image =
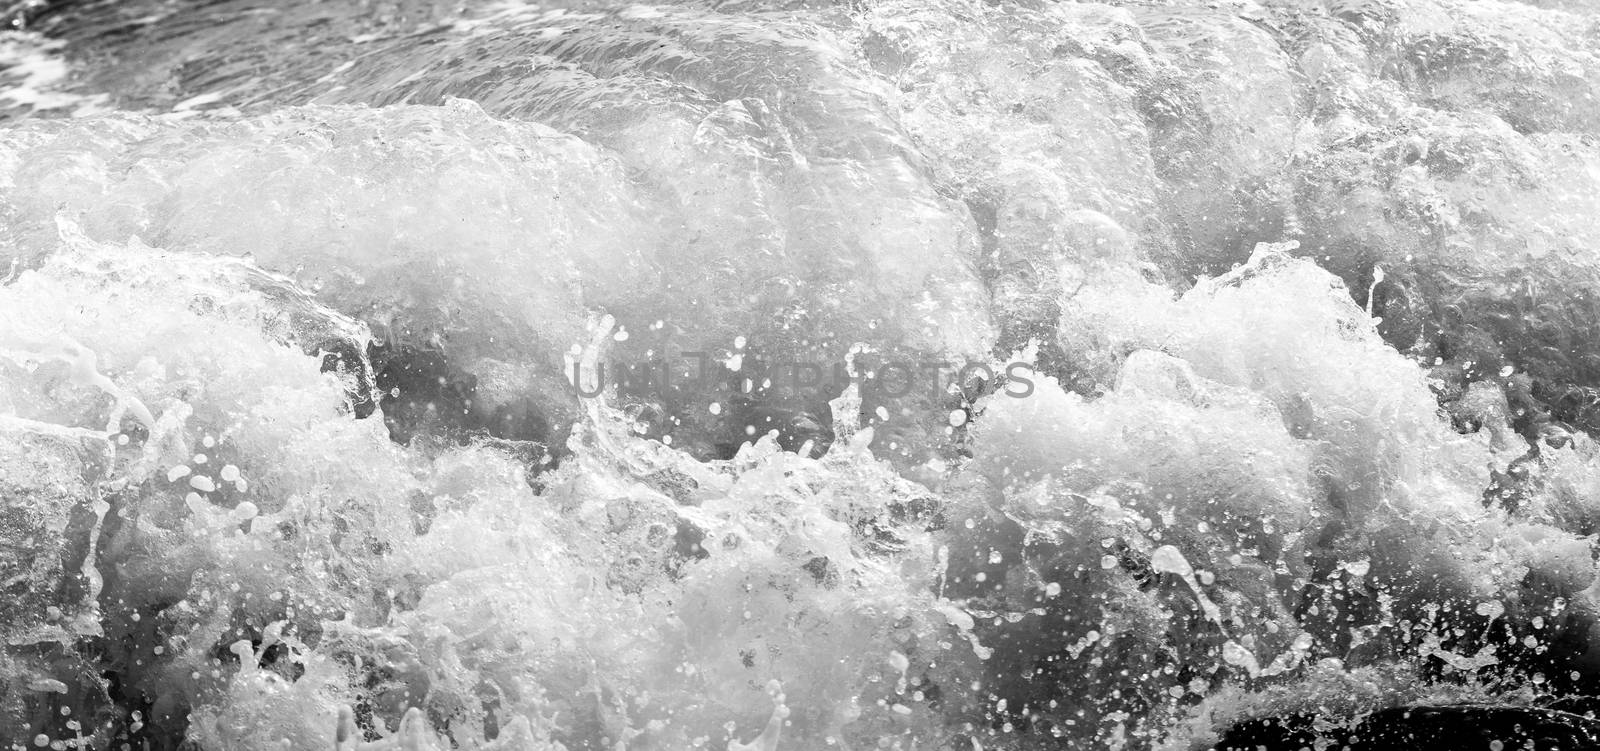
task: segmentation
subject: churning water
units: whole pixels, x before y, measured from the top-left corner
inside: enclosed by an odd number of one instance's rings
[[[1303,748],[1600,749],[1600,440],[1600,6],[1587,0],[673,0],[661,3],[403,0],[26,0],[4,9],[0,74],[0,744],[19,749],[736,751]]]

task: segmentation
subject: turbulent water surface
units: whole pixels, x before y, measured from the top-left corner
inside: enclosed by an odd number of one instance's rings
[[[222,751],[401,749],[817,751],[851,749],[1600,749],[1600,577],[1600,6],[1587,0],[686,0],[676,3],[372,0],[24,0],[0,11],[0,278],[0,744],[8,748]]]

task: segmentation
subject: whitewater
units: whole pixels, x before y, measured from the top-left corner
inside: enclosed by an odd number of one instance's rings
[[[89,751],[732,751],[1129,749],[1600,749],[1600,5],[1586,0],[977,0],[25,0],[0,4],[0,748]]]

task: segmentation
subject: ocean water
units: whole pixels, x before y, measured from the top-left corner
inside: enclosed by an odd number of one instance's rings
[[[1600,209],[1600,7],[1585,0],[694,0],[662,3],[381,0],[23,0],[0,9],[0,298],[0,746],[17,749],[435,751],[731,751],[1310,748],[1600,748]]]

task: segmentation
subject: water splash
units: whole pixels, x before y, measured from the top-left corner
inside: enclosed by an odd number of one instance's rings
[[[29,32],[0,39],[0,99],[10,118],[0,150],[0,511],[0,623],[0,740],[49,746],[233,749],[882,748],[1207,747],[1233,730],[1300,715],[1329,738],[1399,705],[1519,704],[1600,690],[1590,640],[1600,585],[1588,536],[1600,523],[1595,367],[1596,59],[1589,5],[1431,0],[1276,3],[687,2],[628,7],[299,2],[241,13],[236,4],[133,2],[29,7]],[[1027,397],[961,383],[894,397],[879,377],[888,362],[956,366],[1018,351],[1039,371]],[[641,398],[597,387],[601,368],[694,358],[714,364],[711,379]],[[763,382],[785,359],[844,366],[843,385],[806,390]],[[806,427],[791,446],[747,416]]]

